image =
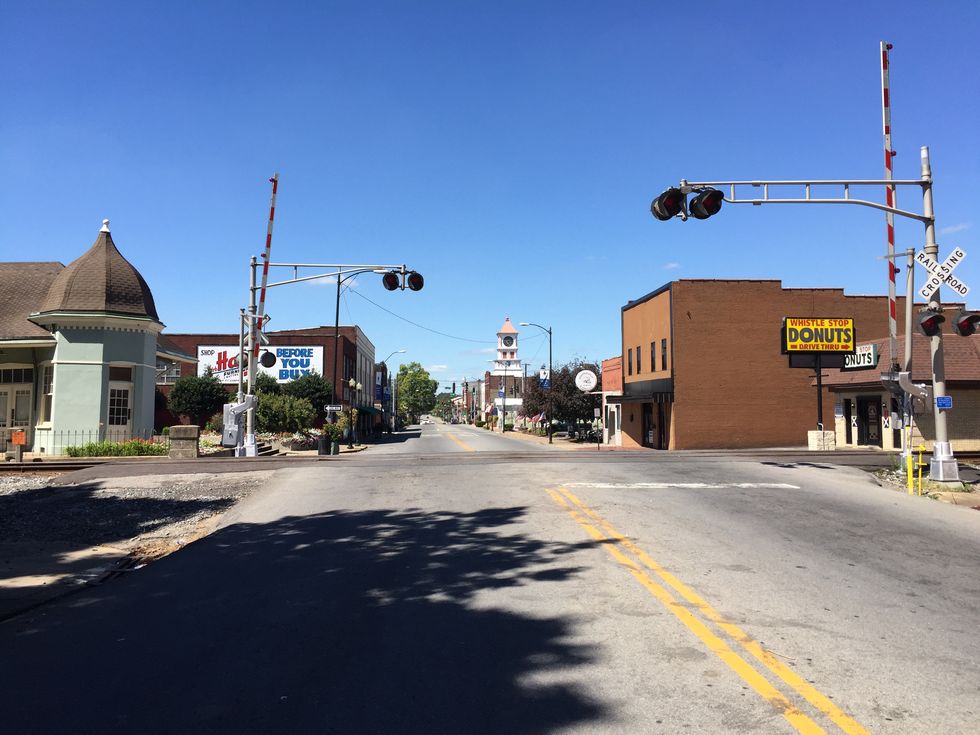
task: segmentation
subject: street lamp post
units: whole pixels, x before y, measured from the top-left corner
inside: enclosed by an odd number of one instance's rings
[[[348,448],[353,450],[354,446],[353,440],[354,434],[354,421],[353,417],[354,403],[354,397],[362,388],[362,384],[356,381],[356,379],[352,376],[348,382],[351,392],[349,403],[348,443]]]
[[[405,349],[398,349],[389,354],[385,359],[381,361],[387,367],[387,360],[391,358],[395,354],[401,354],[408,351]],[[394,392],[392,392],[392,422],[393,424],[397,414],[396,405],[394,402]],[[385,402],[382,399],[382,412],[384,413]],[[390,434],[394,426],[389,426],[389,432]],[[398,381],[393,381],[394,386]],[[390,371],[389,373],[389,382],[390,380]]]
[[[547,333],[549,342],[549,352],[548,375],[549,384],[548,391],[548,417],[547,415],[548,438],[549,444],[553,444],[552,430],[553,426],[553,387],[550,381],[552,380],[552,328],[543,326],[535,323],[524,322],[520,322],[519,326],[535,326]]]

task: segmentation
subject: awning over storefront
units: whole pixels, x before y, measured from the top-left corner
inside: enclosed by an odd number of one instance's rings
[[[632,382],[624,384],[624,391],[622,395],[609,395],[605,397],[606,402],[615,404],[648,402],[659,403],[673,403],[673,381],[669,378],[664,379]]]

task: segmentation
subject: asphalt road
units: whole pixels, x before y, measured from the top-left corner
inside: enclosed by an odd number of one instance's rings
[[[980,727],[980,513],[881,489],[861,470],[818,462],[651,453],[594,455],[526,444],[468,427],[427,425],[364,453],[277,471],[271,484],[236,507],[216,534],[152,565],[0,625],[0,706],[8,732],[597,733],[977,733]]]

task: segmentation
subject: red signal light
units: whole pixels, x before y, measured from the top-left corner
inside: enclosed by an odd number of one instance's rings
[[[958,314],[954,320],[953,327],[957,334],[961,336],[970,336],[977,332],[977,324],[980,323],[980,313],[971,313],[963,311]]]
[[[945,318],[941,314],[935,313],[927,313],[921,317],[919,322],[920,328],[925,335],[930,337],[938,335],[941,329],[941,325],[945,322]]]
[[[401,286],[399,276],[395,271],[390,271],[383,274],[382,281],[385,288],[390,291],[398,289]]]
[[[720,211],[724,199],[724,195],[721,191],[714,189],[705,189],[697,194],[691,202],[689,207],[691,215],[698,219],[706,219]]]
[[[415,271],[410,271],[407,276],[406,281],[409,288],[414,291],[421,291],[424,285],[424,279],[422,275]]]
[[[678,215],[683,211],[685,199],[685,195],[678,188],[670,188],[657,197],[651,204],[651,213],[659,220],[666,221]]]

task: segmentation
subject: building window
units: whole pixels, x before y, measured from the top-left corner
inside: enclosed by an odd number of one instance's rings
[[[181,377],[181,368],[180,363],[163,360],[158,360],[156,371],[156,383],[159,385],[169,385],[174,383]]]
[[[42,368],[42,382],[41,421],[45,423],[51,422],[53,397],[53,365],[47,365]]]
[[[132,367],[110,366],[109,369],[109,380],[113,381],[132,382]]]
[[[34,377],[34,373],[33,368],[15,368],[0,370],[0,384],[33,383]]]
[[[667,339],[665,338],[661,340],[661,368],[666,371],[668,367],[667,348]]]
[[[109,394],[108,417],[108,424],[111,426],[126,426],[129,422],[129,390],[124,388],[110,388]]]
[[[651,371],[655,373],[657,369],[656,352],[656,341],[650,343],[650,357]]]
[[[640,346],[637,346],[636,351],[636,368],[637,374],[640,374],[642,371],[641,363],[642,361],[641,357],[642,353]]]
[[[633,349],[629,347],[628,352],[628,375],[633,375]]]

